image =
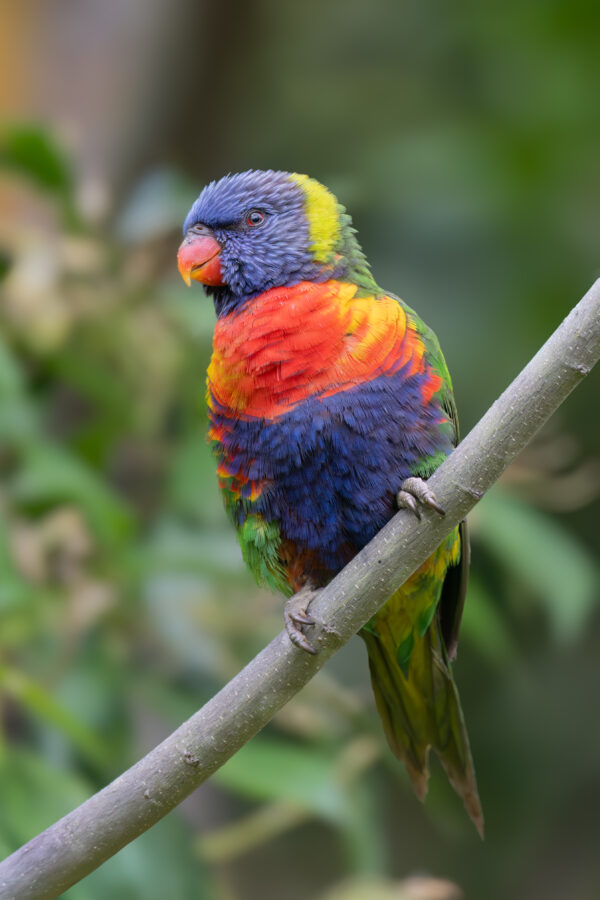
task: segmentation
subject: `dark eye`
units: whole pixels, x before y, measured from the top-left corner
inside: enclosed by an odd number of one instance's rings
[[[263,222],[265,218],[265,214],[259,210],[253,209],[248,212],[246,219],[246,225],[253,227],[260,226]]]

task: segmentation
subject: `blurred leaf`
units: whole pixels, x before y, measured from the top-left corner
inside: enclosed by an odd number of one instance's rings
[[[4,403],[9,398],[18,396],[22,393],[23,387],[23,379],[19,367],[10,349],[0,334],[0,403]]]
[[[103,737],[85,726],[82,721],[54,698],[45,687],[19,671],[0,664],[0,688],[19,702],[27,709],[63,733],[86,760],[94,766],[101,769],[106,762],[106,752],[103,746]]]
[[[31,593],[31,588],[18,572],[14,562],[9,542],[9,533],[7,524],[0,514],[0,618],[16,610],[27,611],[28,607],[27,601]]]
[[[163,307],[168,314],[170,319],[180,328],[182,332],[193,340],[196,346],[201,341],[205,346],[208,355],[211,346],[216,317],[213,304],[197,283],[189,289],[177,275],[178,281],[170,280],[165,283],[160,299]],[[201,378],[198,388],[198,394],[203,399],[205,384],[204,369],[199,373]]]
[[[73,183],[69,163],[63,151],[45,127],[36,125],[17,124],[4,126],[0,134],[0,167],[6,167],[18,172],[32,180],[37,186],[56,195],[60,199],[67,224],[72,225],[77,221],[73,199]]]
[[[156,530],[136,557],[141,571],[144,575],[154,574],[161,575],[171,572],[176,575],[183,575],[187,573],[222,577],[244,583],[249,583],[247,572],[244,566],[235,532],[224,523],[224,529],[216,527],[214,521],[211,533],[198,529],[187,527],[175,518],[165,517],[163,521],[158,521]],[[225,514],[220,510],[220,516]]]
[[[221,516],[224,525],[229,527],[224,511],[216,476],[216,461],[207,444],[205,429],[201,432],[195,431],[183,439],[173,451],[167,482],[167,498],[177,512],[187,516],[193,515],[199,523],[213,522]]]
[[[556,640],[572,641],[580,635],[592,612],[597,607],[600,595],[600,567],[591,554],[554,519],[525,505],[501,490],[494,490],[483,499],[478,511],[478,537],[484,541],[488,551],[498,559],[506,569],[534,592],[547,611]]]
[[[35,413],[31,399],[26,393],[23,375],[9,346],[0,334],[0,443],[5,445],[20,444],[33,436],[35,432]]]
[[[5,127],[0,137],[0,165],[11,167],[28,175],[41,187],[51,190],[66,191],[71,188],[71,177],[66,159],[62,151],[43,127],[35,125],[16,125]]]
[[[0,442],[6,447],[16,448],[22,447],[40,439],[37,424],[37,417],[36,412],[27,397],[14,396],[0,403]]]
[[[35,414],[31,398],[26,394],[24,378],[11,349],[0,334],[0,441],[6,445],[19,444],[35,435]]]
[[[57,769],[37,755],[22,747],[8,747],[0,760],[0,836],[13,850],[86,799],[90,792],[89,786],[80,776]]]
[[[334,754],[318,750],[313,747],[288,743],[259,735],[246,745],[220,769],[215,773],[214,778],[223,786],[251,799],[258,800],[284,799],[302,809],[307,809],[323,818],[336,822],[341,822],[348,813],[347,797],[337,782],[336,768],[337,760]]]
[[[8,273],[11,267],[12,261],[11,257],[0,248],[0,282],[4,279]]]
[[[486,659],[499,666],[505,666],[515,659],[517,648],[505,621],[476,570],[470,574],[465,608],[461,628],[462,636],[473,642],[482,653]]]
[[[310,811],[285,801],[275,801],[263,805],[248,815],[237,819],[231,824],[201,835],[198,840],[197,847],[201,857],[212,864],[230,862],[238,856],[249,852],[265,843],[306,822],[310,817]]]
[[[227,634],[219,641],[219,632],[223,632],[223,626],[219,627],[220,620],[225,619],[215,601],[215,586],[205,578],[182,573],[156,575],[149,580],[144,590],[146,604],[150,618],[155,625],[161,646],[167,647],[182,666],[189,672],[199,671],[226,681],[239,668],[230,648]],[[210,618],[210,611],[217,613],[216,622]],[[208,627],[206,627],[206,615],[208,611]]]
[[[100,540],[109,545],[113,545],[132,533],[133,519],[129,510],[110,488],[77,458],[59,446],[48,443],[38,443],[27,448],[21,470],[13,482],[14,499],[23,504],[43,507],[65,501],[78,504],[84,512],[90,526]]]
[[[247,820],[221,829],[208,837],[208,851],[240,853],[257,844],[255,829],[259,829],[261,840],[267,840],[280,830],[300,825],[307,811],[335,826],[344,843],[353,871],[367,873],[380,872],[384,867],[381,828],[372,800],[372,794],[364,777],[365,771],[379,755],[379,744],[368,737],[356,738],[344,747],[329,751],[307,743],[294,744],[260,735],[244,746],[213,776],[218,783],[242,796],[267,802],[268,806],[250,815]]]
[[[108,896],[122,900],[137,900],[142,896],[147,900],[164,900],[165,895],[184,898],[200,897],[210,900],[214,895],[205,872],[193,855],[190,838],[179,816],[175,813],[123,849],[104,865],[63,895],[70,900],[105,900]],[[40,757],[21,747],[8,750],[0,760],[0,845],[12,851],[86,800],[94,790],[84,779],[51,765]]]
[[[121,900],[164,900],[168,897],[184,900],[217,900],[216,890],[212,883],[210,874],[194,852],[192,837],[180,814],[174,811],[123,849],[84,880],[81,884],[72,888],[63,895],[66,900],[106,900],[110,898]]]

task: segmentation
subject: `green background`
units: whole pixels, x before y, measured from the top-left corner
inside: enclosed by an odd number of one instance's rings
[[[10,852],[131,764],[218,690],[282,625],[281,598],[255,589],[223,512],[205,439],[204,381],[215,313],[199,287],[187,291],[174,266],[183,216],[204,183],[229,171],[269,167],[306,172],[326,183],[350,210],[378,282],[399,294],[436,330],[452,372],[463,433],[473,425],[600,273],[599,6],[584,2],[303,2],[50,2],[32,1],[7,8],[0,38],[2,125],[0,168],[0,850]],[[404,772],[387,750],[371,698],[364,649],[357,638],[261,734],[172,815],[64,896],[70,898],[264,898],[450,898],[596,900],[600,891],[599,541],[600,431],[598,373],[592,374],[472,514],[473,571],[456,674],[471,736],[487,823],[486,841],[481,843],[436,764],[425,807],[413,797]],[[407,878],[422,874],[421,895]]]

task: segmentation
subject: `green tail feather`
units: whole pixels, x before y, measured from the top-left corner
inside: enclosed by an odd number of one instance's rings
[[[361,634],[367,645],[372,684],[378,709],[390,747],[396,756],[405,764],[417,795],[422,801],[426,795],[429,775],[428,759],[431,747],[438,755],[453,787],[461,798],[468,813],[479,833],[483,837],[483,815],[479,798],[470,747],[457,689],[451,672],[437,614],[423,637],[416,637],[407,666],[401,667],[398,662],[397,649],[390,637],[385,634],[364,630]]]

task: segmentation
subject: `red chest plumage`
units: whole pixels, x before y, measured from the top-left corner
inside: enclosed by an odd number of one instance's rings
[[[356,285],[334,281],[320,283],[302,282],[292,287],[273,289],[256,298],[242,310],[219,319],[215,328],[213,357],[208,371],[209,403],[215,402],[240,417],[274,418],[285,413],[310,396],[327,396],[385,374],[392,375],[408,363],[407,376],[424,370],[423,343],[398,301],[389,297],[357,296]]]

